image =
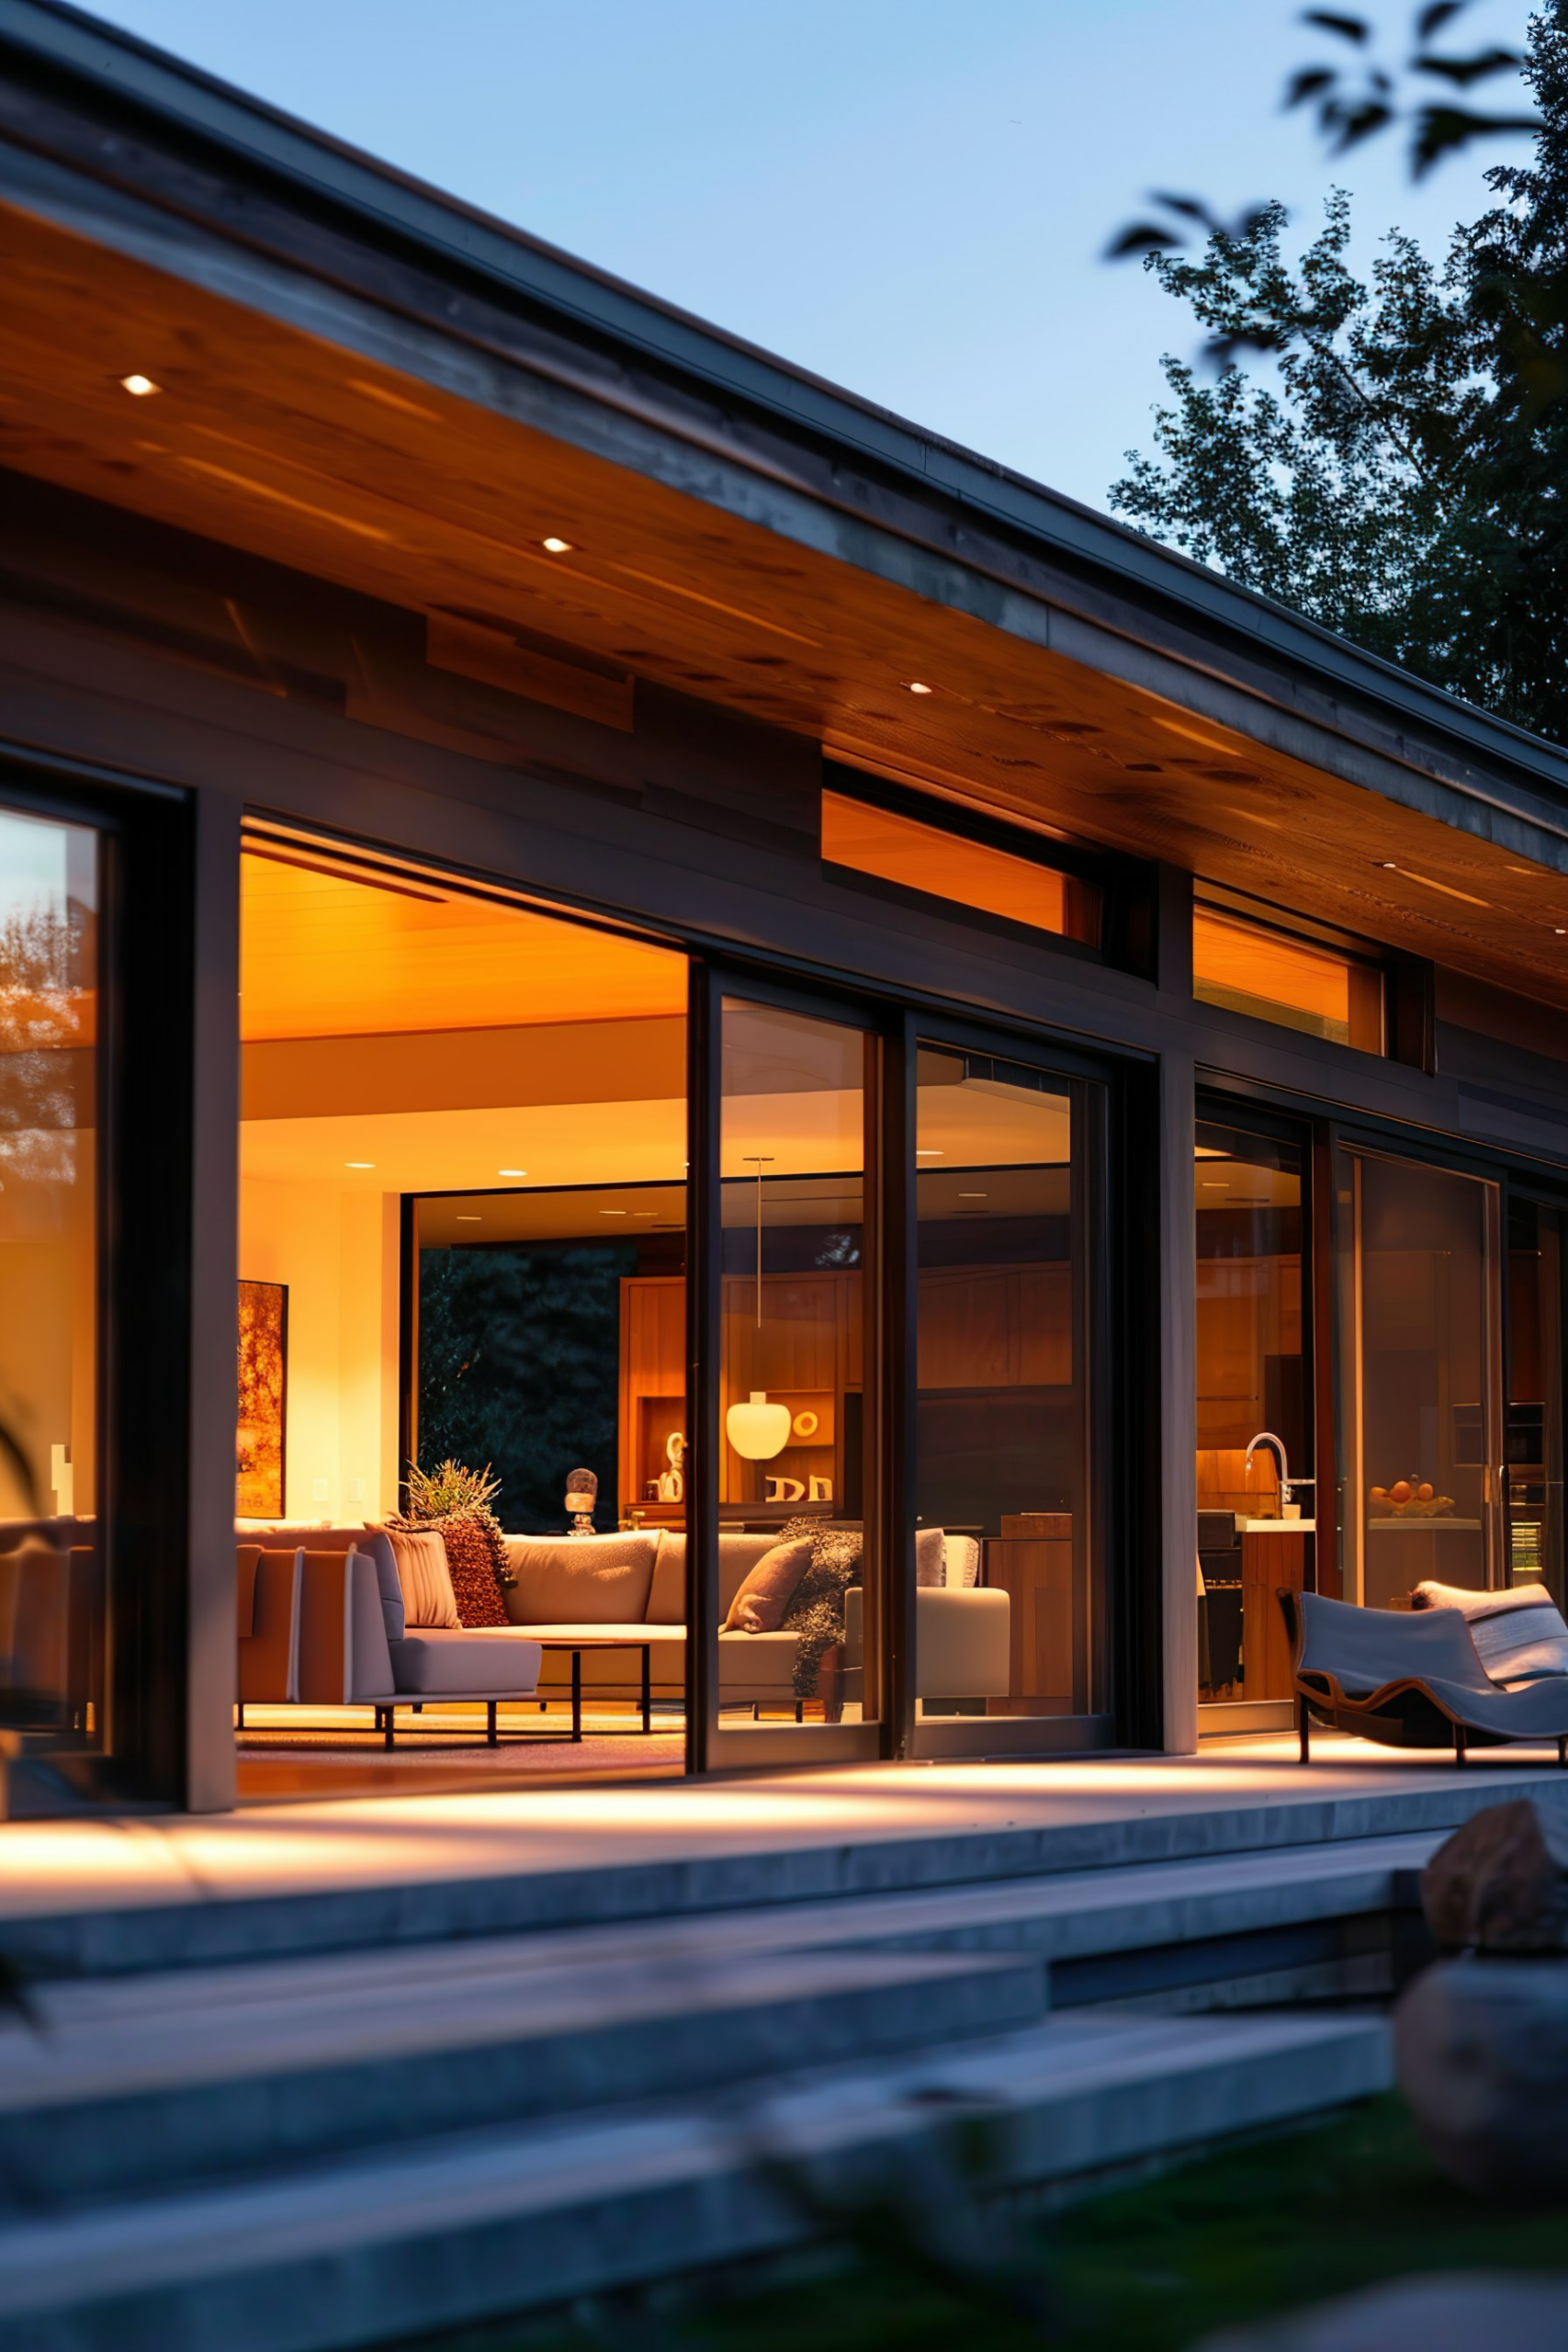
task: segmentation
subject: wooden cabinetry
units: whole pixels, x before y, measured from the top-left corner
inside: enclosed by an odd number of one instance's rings
[[[1067,1385],[1072,1380],[1072,1283],[1069,1266],[1032,1264],[1009,1267],[927,1269],[919,1275],[918,1383],[925,1390],[982,1389],[1032,1385]]]
[[[766,1504],[772,1480],[794,1481],[808,1501],[813,1479],[829,1490],[821,1499],[842,1510],[858,1487],[850,1455],[859,1438],[857,1406],[863,1379],[862,1278],[858,1268],[763,1275],[761,1327],[758,1328],[755,1278],[728,1277],[722,1284],[721,1415],[757,1388],[788,1408],[799,1431],[779,1455],[764,1463],[747,1462],[725,1443],[720,1451],[720,1505]],[[686,1431],[684,1278],[634,1276],[623,1280],[621,1300],[619,1499],[621,1510],[642,1509],[651,1521],[682,1515],[683,1506],[660,1506],[646,1500],[646,1485],[667,1466],[665,1447],[671,1430]]]
[[[778,1455],[761,1463],[746,1461],[726,1443],[721,1449],[720,1503],[821,1502],[842,1512],[858,1485],[849,1456],[858,1438],[850,1400],[858,1398],[863,1384],[862,1277],[858,1268],[763,1275],[760,1324],[754,1277],[727,1277],[722,1285],[721,1414],[757,1389],[792,1412],[792,1440]],[[780,1494],[777,1481],[799,1485],[802,1495]],[[812,1496],[812,1481],[828,1491]]]
[[[1010,1596],[1010,1696],[987,1702],[992,1714],[1066,1713],[1085,1711],[1088,1696],[1077,1691],[1073,1522],[1068,1513],[1031,1513],[1003,1517],[1001,1536],[985,1544],[986,1582]]]
[[[683,1524],[684,1502],[661,1504],[647,1498],[646,1487],[669,1467],[667,1445],[671,1433],[686,1434],[685,1354],[685,1282],[680,1275],[624,1278],[621,1287],[618,1500],[621,1513],[640,1509],[649,1524]]]
[[[1247,1702],[1289,1699],[1293,1690],[1292,1658],[1278,1593],[1282,1588],[1300,1593],[1305,1582],[1307,1535],[1282,1521],[1279,1530],[1245,1530],[1241,1536],[1243,1620],[1243,1695]]]

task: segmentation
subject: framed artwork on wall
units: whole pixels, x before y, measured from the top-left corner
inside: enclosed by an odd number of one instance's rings
[[[283,1284],[241,1280],[238,1284],[238,1397],[236,1458],[236,1517],[262,1519],[283,1517],[285,1510],[288,1287]]]

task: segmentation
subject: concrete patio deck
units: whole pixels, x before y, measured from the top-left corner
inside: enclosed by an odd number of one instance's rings
[[[1387,1998],[1424,1959],[1415,1879],[1449,1828],[1508,1795],[1568,1790],[1555,1758],[1495,1751],[1465,1767],[1325,1738],[1310,1768],[1280,1739],[1228,1742],[1192,1758],[892,1767],[721,1783],[623,1782],[258,1807],[222,1817],[19,1823],[0,1834],[0,1954],[30,1980],[24,2002],[0,2016],[0,2335],[19,2352],[161,2352],[172,2343],[222,2343],[236,2352],[325,2352],[761,2258],[820,2233],[822,2211],[931,2168],[972,2194],[1063,2198],[1229,2139],[1325,2116],[1388,2085]]]
[[[0,1833],[0,1946],[19,1964],[68,1973],[170,1965],[363,1942],[493,1933],[1155,1862],[1445,1829],[1485,1805],[1535,1788],[1568,1795],[1568,1779],[1550,1751],[1492,1750],[1457,1770],[1448,1755],[1396,1755],[1348,1739],[1321,1738],[1308,1768],[1297,1762],[1293,1739],[1221,1742],[1194,1757],[873,1767],[717,1782],[587,1785],[275,1805],[211,1817],[169,1816],[12,1823]]]

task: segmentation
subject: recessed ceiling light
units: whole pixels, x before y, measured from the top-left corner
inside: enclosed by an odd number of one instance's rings
[[[611,1217],[626,1217],[629,1213],[624,1209],[615,1208],[602,1208],[598,1213],[601,1216]]]
[[[659,1213],[656,1211],[634,1213],[637,1220],[656,1218]]]
[[[122,388],[134,397],[144,397],[158,393],[163,388],[152,379],[143,374],[132,373],[119,379]]]
[[[1201,1189],[1212,1189],[1222,1190],[1228,1189],[1228,1180],[1204,1180],[1201,1185]]]
[[[545,537],[541,543],[545,550],[554,555],[563,554],[573,551],[573,544],[557,536]]]
[[[498,1175],[504,1178],[525,1178],[529,1172],[525,1169],[513,1168],[503,1168],[497,1170]]]
[[[911,694],[923,696],[931,695],[934,690],[930,684],[919,681],[909,681],[907,688]]]
[[[456,1221],[464,1222],[479,1222],[483,1220],[478,1214],[465,1213],[456,1213]]]
[[[347,1169],[365,1170],[375,1169],[375,1163],[354,1161],[344,1163]]]
[[[945,1156],[944,1150],[935,1148],[917,1148],[916,1157],[937,1157]]]
[[[1379,870],[1391,871],[1398,871],[1396,862],[1392,860],[1378,861]]]
[[[1568,927],[1562,927],[1559,926],[1554,928],[1554,935],[1559,936],[1568,936]]]
[[[958,1195],[959,1199],[973,1200],[982,1200],[987,1198],[988,1194],[985,1192],[966,1191],[961,1191]]]

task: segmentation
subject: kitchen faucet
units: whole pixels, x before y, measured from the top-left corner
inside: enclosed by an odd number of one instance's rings
[[[1279,1467],[1280,1496],[1281,1510],[1292,1502],[1295,1487],[1312,1487],[1315,1482],[1312,1477],[1298,1477],[1293,1483],[1290,1476],[1286,1449],[1283,1441],[1272,1431],[1263,1430],[1255,1435],[1247,1444],[1244,1470],[1249,1470],[1255,1453],[1260,1445],[1270,1445],[1276,1453]]]

